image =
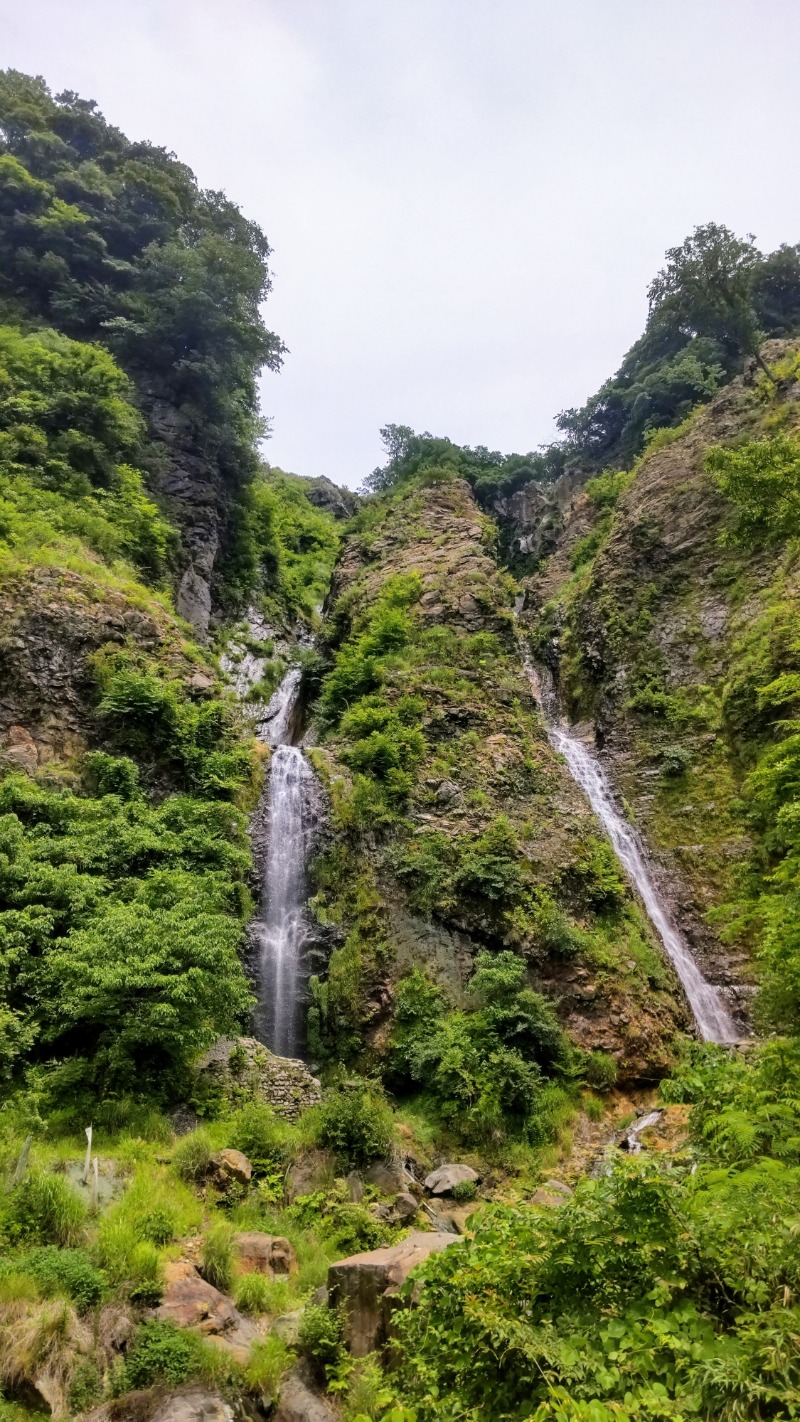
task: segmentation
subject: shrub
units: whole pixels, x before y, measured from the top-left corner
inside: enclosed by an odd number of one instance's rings
[[[364,1165],[389,1154],[393,1138],[393,1122],[391,1110],[379,1085],[373,1082],[361,1080],[344,1083],[328,1092],[322,1103],[316,1110],[315,1122],[317,1143],[334,1151],[342,1163],[352,1168]]]
[[[226,1221],[220,1221],[212,1227],[204,1239],[202,1249],[202,1272],[207,1281],[215,1287],[224,1292],[230,1288],[234,1270],[233,1229]]]
[[[199,1340],[195,1335],[177,1328],[171,1321],[152,1320],[141,1324],[129,1349],[125,1363],[124,1376],[126,1389],[144,1389],[159,1383],[176,1387],[201,1372],[202,1354]]]
[[[373,1216],[365,1205],[352,1202],[346,1202],[337,1206],[331,1213],[331,1237],[337,1248],[343,1254],[347,1255],[380,1247],[390,1241],[391,1233],[387,1226]]]
[[[737,520],[733,533],[734,540],[751,546],[796,536],[800,527],[800,440],[796,436],[781,435],[752,441],[733,448],[714,447],[706,454],[706,465],[719,489],[737,508]]]
[[[617,1077],[617,1068],[615,1060],[604,1052],[597,1050],[588,1053],[584,1063],[584,1076],[588,1085],[599,1091],[607,1090],[615,1085]]]
[[[12,1243],[18,1242],[52,1244],[66,1247],[75,1244],[82,1234],[86,1218],[86,1207],[67,1179],[63,1176],[39,1170],[32,1170],[7,1198],[0,1218],[3,1230]]]
[[[64,1293],[83,1311],[99,1303],[103,1296],[107,1283],[106,1276],[92,1264],[85,1253],[78,1249],[60,1249],[55,1246],[44,1246],[25,1256],[18,1266],[34,1279],[44,1296]]]
[[[232,1117],[229,1126],[229,1144],[242,1152],[249,1158],[255,1175],[267,1176],[281,1169],[286,1159],[292,1129],[264,1103],[254,1102],[241,1107]]]
[[[343,1322],[339,1311],[323,1305],[308,1305],[304,1311],[299,1334],[299,1349],[310,1365],[317,1378],[326,1382],[332,1377],[344,1355],[344,1335]]]
[[[457,1203],[467,1203],[473,1201],[477,1195],[477,1190],[476,1183],[471,1180],[464,1180],[456,1183],[452,1190],[452,1194]]]

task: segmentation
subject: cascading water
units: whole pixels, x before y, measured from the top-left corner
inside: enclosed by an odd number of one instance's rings
[[[297,747],[289,743],[300,678],[299,668],[291,668],[270,702],[259,724],[260,737],[273,747],[269,773],[266,859],[264,869],[260,915],[250,928],[258,959],[258,1001],[256,1020],[257,1035],[276,1055],[298,1056],[302,1043],[300,1010],[303,994],[303,951],[308,938],[306,865],[309,831],[309,808],[313,798],[314,776],[303,754]]]
[[[671,920],[660,897],[634,830],[621,816],[614,803],[612,791],[602,767],[585,745],[558,716],[555,694],[544,690],[536,673],[529,667],[529,674],[543,713],[550,742],[563,756],[572,775],[584,792],[594,812],[601,823],[629,879],[636,889],[668,956],[675,968],[704,1040],[722,1043],[734,1043],[741,1040],[741,1035],[723,1002],[719,990],[707,982],[694,960],[684,939]]]

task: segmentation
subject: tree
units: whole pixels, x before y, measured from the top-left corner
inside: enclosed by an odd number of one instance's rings
[[[753,299],[753,281],[756,269],[763,260],[751,233],[742,240],[721,224],[710,223],[699,227],[679,246],[667,250],[665,265],[650,284],[648,295],[651,321],[667,316],[691,336],[711,336],[740,354],[753,356],[771,381],[772,375],[758,351],[761,337]]]

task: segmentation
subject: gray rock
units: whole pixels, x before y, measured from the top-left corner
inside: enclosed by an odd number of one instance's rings
[[[322,1090],[319,1080],[313,1077],[306,1064],[302,1060],[281,1057],[272,1053],[253,1037],[221,1038],[198,1061],[197,1070],[201,1083],[207,1083],[215,1093],[220,1093],[233,1105],[246,1100],[266,1102],[277,1114],[294,1121],[306,1108],[321,1101]]]
[[[328,1276],[331,1306],[343,1305],[345,1321],[345,1340],[353,1357],[362,1357],[382,1346],[389,1337],[392,1313],[401,1303],[400,1290],[414,1267],[454,1242],[457,1236],[447,1233],[417,1231],[410,1234],[398,1244],[349,1257],[330,1266]]]
[[[328,1402],[318,1394],[314,1392],[297,1370],[293,1370],[283,1380],[280,1387],[277,1410],[272,1414],[272,1422],[336,1422],[336,1414]]]
[[[424,1188],[433,1195],[440,1195],[452,1193],[453,1188],[457,1185],[466,1181],[477,1182],[480,1177],[474,1169],[464,1164],[452,1163],[454,1164],[444,1164],[427,1176],[424,1182]]]
[[[358,1172],[353,1170],[346,1176],[345,1183],[347,1184],[349,1197],[352,1202],[359,1203],[363,1200],[364,1191],[362,1178]]]
[[[366,1180],[387,1195],[393,1195],[405,1188],[406,1181],[402,1167],[398,1164],[391,1162],[375,1161],[368,1168],[365,1173]]]
[[[398,1194],[393,1203],[393,1211],[400,1224],[408,1224],[415,1218],[419,1208],[418,1201],[409,1192],[403,1191]]]

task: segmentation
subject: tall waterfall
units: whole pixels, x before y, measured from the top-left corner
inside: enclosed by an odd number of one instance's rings
[[[277,1055],[298,1056],[302,1045],[303,951],[308,937],[306,863],[309,826],[309,809],[313,798],[314,776],[301,750],[289,743],[300,676],[298,669],[290,669],[271,701],[260,724],[261,737],[274,747],[270,763],[266,830],[268,838],[259,915],[250,929],[258,956],[258,1002],[255,1019],[259,1038]]]
[[[742,1038],[723,1002],[719,990],[707,982],[693,958],[684,938],[673,923],[659,894],[634,829],[624,820],[614,804],[613,793],[602,766],[583,743],[558,716],[555,696],[544,692],[536,673],[529,667],[529,674],[544,716],[549,740],[555,749],[562,754],[573,777],[583,790],[594,812],[601,823],[629,879],[634,886],[680,980],[702,1036],[706,1040],[721,1043],[734,1043]]]

